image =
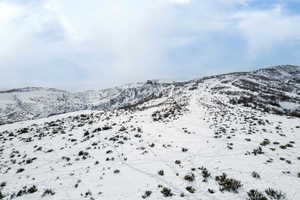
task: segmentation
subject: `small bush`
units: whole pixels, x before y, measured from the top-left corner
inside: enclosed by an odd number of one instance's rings
[[[118,130],[121,131],[125,131],[126,129],[127,128],[123,126]]]
[[[4,199],[5,197],[5,195],[1,193],[3,192],[0,191],[0,199]]]
[[[175,164],[180,165],[181,163],[181,161],[179,160],[175,160]]]
[[[287,149],[287,146],[285,145],[280,145],[279,147],[282,149]]]
[[[148,197],[152,194],[152,191],[145,191],[144,195],[142,195],[143,200],[144,199]]]
[[[192,172],[191,174],[188,174],[184,176],[184,180],[191,182],[193,182],[195,180],[195,176]]]
[[[26,189],[28,188],[24,187],[22,188],[24,189],[19,190],[16,195],[18,197],[23,195],[27,193]]]
[[[26,169],[22,168],[19,168],[16,172],[16,173],[20,173],[24,171]]]
[[[182,152],[187,152],[189,150],[186,148],[182,148]]]
[[[27,192],[30,193],[34,193],[38,191],[38,190],[34,184],[33,186],[28,189]]]
[[[43,192],[42,197],[48,196],[46,195],[51,195],[51,196],[55,195],[55,192],[50,189],[47,189]]]
[[[173,196],[173,192],[172,194],[171,189],[164,187],[163,188],[161,191],[161,193],[162,193],[164,197],[169,197]]]
[[[152,143],[149,145],[151,148],[155,147],[155,145],[156,144]]]
[[[275,190],[271,188],[269,188],[265,190],[265,192],[271,199],[278,200],[282,200],[286,199],[286,195],[280,191]]]
[[[251,174],[253,178],[255,178],[259,179],[260,177],[260,176],[257,172],[253,171]]]
[[[34,193],[38,191],[37,187],[34,185],[29,188],[26,187],[28,186],[24,186],[21,190],[19,190],[16,195],[18,197],[22,196],[26,194],[29,194]]]
[[[164,171],[163,170],[159,170],[158,173],[160,176],[164,176]]]
[[[2,188],[6,186],[6,182],[2,182],[0,185],[1,189]]]
[[[287,145],[286,143],[286,147],[288,147],[292,148],[293,146],[293,145],[288,143]]]
[[[239,188],[242,186],[241,182],[235,179],[231,178],[227,178],[227,176],[224,172],[222,175],[218,176],[216,176],[215,180],[217,181],[220,186],[220,191],[222,192],[224,191],[233,192],[237,193]]]
[[[208,179],[211,175],[209,171],[206,169],[208,168],[202,167],[199,169],[203,172],[201,172],[203,179],[204,177],[203,182],[207,182],[207,177]]]
[[[252,153],[255,155],[264,154],[264,153],[261,147],[257,147],[259,148],[253,150]]]
[[[196,189],[191,186],[187,186],[186,189],[187,191],[191,193],[195,193]]]
[[[216,192],[214,190],[209,188],[208,191],[208,192],[212,194]]]
[[[260,145],[265,146],[270,144],[270,140],[268,139],[264,139],[263,142],[260,143]]]
[[[247,200],[268,200],[264,195],[264,194],[256,190],[253,189],[251,190],[247,193],[248,195],[248,196]]]

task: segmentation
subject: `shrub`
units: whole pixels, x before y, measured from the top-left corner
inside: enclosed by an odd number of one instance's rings
[[[106,131],[104,130],[108,130],[112,129],[112,127],[107,125],[106,124],[103,128],[102,126],[102,130]]]
[[[218,183],[220,186],[220,191],[222,192],[224,191],[233,192],[237,193],[239,188],[242,186],[241,182],[235,179],[231,178],[227,178],[227,176],[224,172],[222,175],[218,176],[215,177],[215,179]]]
[[[191,186],[187,186],[186,189],[187,191],[191,193],[195,193],[196,189]]]
[[[209,193],[213,194],[215,191],[214,190],[209,188],[208,191]]]
[[[33,186],[28,189],[27,192],[30,193],[34,193],[38,191],[38,190],[34,184]]]
[[[4,199],[5,197],[5,195],[1,193],[3,192],[0,191],[0,199]]]
[[[175,160],[175,164],[180,165],[181,163],[181,161],[179,160]]]
[[[126,129],[127,128],[123,126],[118,130],[121,131],[125,131]]]
[[[20,173],[24,171],[26,169],[22,168],[19,168],[16,172],[16,173]]]
[[[156,144],[152,143],[149,145],[151,148],[155,147],[155,145]]]
[[[142,195],[143,200],[144,199],[148,197],[152,194],[152,191],[145,191],[144,195]]]
[[[47,195],[50,195],[52,196],[56,193],[50,189],[47,189],[43,192],[42,197],[43,197]]]
[[[207,177],[208,179],[211,175],[209,171],[206,169],[208,168],[202,167],[199,169],[203,172],[201,172],[203,179],[204,177],[203,182],[207,182]]]
[[[19,190],[16,195],[18,197],[23,195],[27,193],[26,190],[28,188],[24,187],[22,188],[24,189]]]
[[[260,176],[257,172],[253,171],[251,174],[253,178],[255,178],[259,179],[260,177]]]
[[[169,197],[173,196],[173,193],[170,191],[172,190],[166,187],[162,187],[164,188],[161,190],[161,194],[162,193],[164,197]]]
[[[286,147],[293,147],[293,145],[288,143],[287,145],[286,143]]]
[[[278,200],[282,200],[286,199],[286,195],[280,191],[275,190],[271,188],[269,188],[265,190],[265,193],[272,199]]]
[[[103,129],[99,128],[94,129],[92,132],[94,133],[99,132]]]
[[[184,176],[184,180],[191,182],[193,182],[195,180],[195,176],[192,172],[191,174],[188,174]]]
[[[162,176],[164,175],[164,171],[163,170],[159,170],[158,173],[161,177]]]
[[[17,192],[16,196],[19,197],[29,193],[29,194],[34,193],[38,191],[37,187],[34,185],[29,188],[26,187],[28,186],[25,186],[20,190]]]
[[[287,149],[287,146],[285,145],[280,145],[279,147],[282,149]]]
[[[259,148],[253,150],[252,152],[254,155],[263,154],[264,154],[264,153],[261,147],[257,147]]]
[[[182,148],[182,152],[187,152],[189,150],[186,148]]]
[[[1,189],[2,188],[6,186],[6,182],[2,182],[0,185]]]
[[[263,142],[260,143],[260,145],[265,146],[270,144],[270,140],[268,139],[264,139]]]
[[[253,189],[251,190],[247,193],[248,195],[248,196],[247,200],[268,200],[264,195],[264,194],[256,190]]]
[[[90,133],[87,131],[85,132],[84,133],[83,137],[89,136]]]

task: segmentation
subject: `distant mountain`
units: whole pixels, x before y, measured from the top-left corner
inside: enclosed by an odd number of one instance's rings
[[[240,104],[262,110],[268,112],[272,112],[278,114],[285,114],[300,117],[300,110],[299,106],[300,98],[300,68],[297,66],[285,65],[260,69],[252,72],[240,72],[211,76],[184,82],[169,82],[151,81],[100,90],[92,90],[75,93],[51,88],[31,87],[0,91],[0,124],[12,123],[13,122],[42,118],[54,115],[59,114],[82,110],[108,110],[126,107],[131,107],[152,99],[165,97],[169,97],[173,91],[191,89],[190,85],[207,84],[212,94],[217,93],[224,95],[228,95],[232,104]]]

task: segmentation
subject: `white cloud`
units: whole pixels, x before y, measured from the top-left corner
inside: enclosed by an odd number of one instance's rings
[[[69,7],[74,1],[62,1],[52,0],[47,3],[45,8],[50,8],[64,28],[66,36],[66,41],[80,54],[94,54],[92,62],[88,61],[82,66],[93,76],[98,73],[97,77],[107,73],[117,79],[122,79],[125,81],[135,80],[140,78],[143,79],[150,75],[154,75],[160,69],[162,62],[160,57],[164,49],[164,45],[160,35],[168,31],[167,24],[164,20],[168,20],[168,12],[165,4],[160,1],[144,1],[146,2],[136,1],[127,2],[121,1],[90,1],[89,5],[86,2],[78,3],[77,6]]]
[[[0,3],[0,69],[5,73],[0,73],[1,85],[8,87],[19,87],[25,84],[42,84],[46,86],[59,87],[81,86],[102,87],[151,78],[179,77],[184,66],[175,69],[174,64],[184,61],[185,71],[189,71],[190,76],[205,70],[204,66],[215,65],[229,66],[234,62],[247,64],[253,62],[243,58],[250,55],[252,60],[256,60],[256,55],[271,48],[276,44],[294,40],[299,37],[299,27],[297,23],[299,16],[288,15],[284,9],[280,7],[267,10],[252,9],[248,7],[249,0],[147,0],[143,1],[137,0],[126,1],[120,0],[95,0],[83,1],[59,0],[29,1],[21,4],[20,1],[4,0]],[[246,41],[248,49],[235,50],[236,45],[242,46],[241,41]],[[227,58],[229,53],[234,55],[236,51],[240,54],[239,58],[232,57],[229,62]],[[177,52],[175,57],[171,57],[174,51]],[[193,59],[188,55],[194,55]]]
[[[278,5],[273,8],[268,10],[260,10],[248,11],[240,12],[235,16],[238,21],[238,28],[244,35],[249,45],[249,54],[254,57],[262,51],[267,51],[275,46],[286,42],[299,43],[300,41],[300,28],[299,24],[300,20],[300,16],[290,15],[287,14],[282,6]]]
[[[4,26],[1,40],[4,47],[0,56],[7,62],[2,61],[2,67],[9,63],[15,66],[16,71],[25,67],[34,71],[38,71],[48,67],[49,68],[55,59],[66,59],[76,63],[81,69],[89,74],[89,78],[96,80],[100,77],[105,74],[108,76],[125,81],[144,79],[150,74],[154,75],[162,63],[160,57],[164,43],[159,41],[160,35],[164,33],[166,29],[164,24],[168,17],[165,11],[165,4],[160,1],[156,1],[145,3],[141,3],[141,1],[132,1],[130,4],[123,1],[91,1],[87,4],[85,1],[77,2],[75,7],[73,1],[63,1],[49,0],[42,4],[33,5],[20,19],[21,23],[13,23]],[[45,40],[45,38],[52,37],[57,30],[64,37],[60,40]],[[49,33],[48,26],[61,28]],[[12,3],[10,7],[16,6]],[[8,39],[8,44],[4,44]],[[27,64],[22,66],[22,63]]]
[[[6,24],[10,22],[16,18],[20,16],[21,16],[22,12],[22,7],[16,5],[12,5],[2,2],[0,2],[0,24]]]
[[[177,4],[187,4],[191,2],[191,0],[169,0],[169,2]]]

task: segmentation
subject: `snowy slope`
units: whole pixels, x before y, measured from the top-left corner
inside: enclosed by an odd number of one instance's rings
[[[221,93],[225,93],[232,96],[231,103],[241,104],[274,113],[281,114],[287,114],[295,116],[300,116],[300,110],[299,106],[300,98],[300,71],[299,67],[293,66],[278,66],[258,70],[253,72],[247,72],[235,73],[206,77],[201,79],[184,82],[148,81],[144,83],[129,84],[118,87],[99,90],[93,90],[75,93],[55,89],[43,88],[24,88],[6,91],[0,91],[0,124],[12,123],[13,122],[47,117],[53,115],[82,110],[110,110],[123,107],[136,105],[148,100],[156,98],[167,97],[174,88],[187,89],[193,89],[186,86],[189,84],[199,85],[199,83],[210,82],[214,82],[216,86],[212,89],[217,92]]]
[[[43,88],[24,88],[6,91],[0,91],[0,125],[3,124],[26,120],[35,119],[46,117],[53,115],[89,109],[98,110],[118,108],[138,103],[151,98],[155,98],[164,95],[168,95],[168,90],[170,90],[170,84],[162,83],[152,83],[147,83],[126,85],[119,87],[112,88],[101,90],[79,92],[77,93],[72,93],[65,91],[55,89]]]
[[[154,83],[141,84],[138,94],[132,87],[123,91],[122,95],[116,95],[119,104],[113,102],[109,105],[123,105],[123,109],[104,110],[100,111],[88,110],[52,116],[47,118],[13,123],[0,126],[0,199],[27,199],[33,200],[46,199],[72,200],[81,199],[133,200],[138,199],[172,199],[205,200],[270,199],[284,199],[295,200],[300,199],[300,119],[293,113],[283,109],[279,112],[273,101],[265,97],[262,93],[269,94],[267,89],[261,86],[268,84],[270,90],[279,91],[290,98],[285,102],[293,101],[294,105],[290,109],[300,106],[297,101],[299,93],[297,82],[298,71],[293,68],[287,72],[287,68],[273,68],[285,77],[271,76],[269,82],[261,78],[255,82],[261,85],[257,87],[258,91],[252,90],[252,84],[241,85],[242,80],[253,80],[259,76],[269,76],[269,69],[248,73],[238,73],[215,76],[183,83],[169,83],[165,85]],[[276,85],[276,81],[289,82],[291,89]],[[240,99],[252,96],[258,97],[256,101],[244,102]],[[150,90],[158,92],[166,90],[165,94],[158,94],[152,97]],[[91,99],[99,99],[92,95]],[[292,70],[295,74],[290,76]]]

